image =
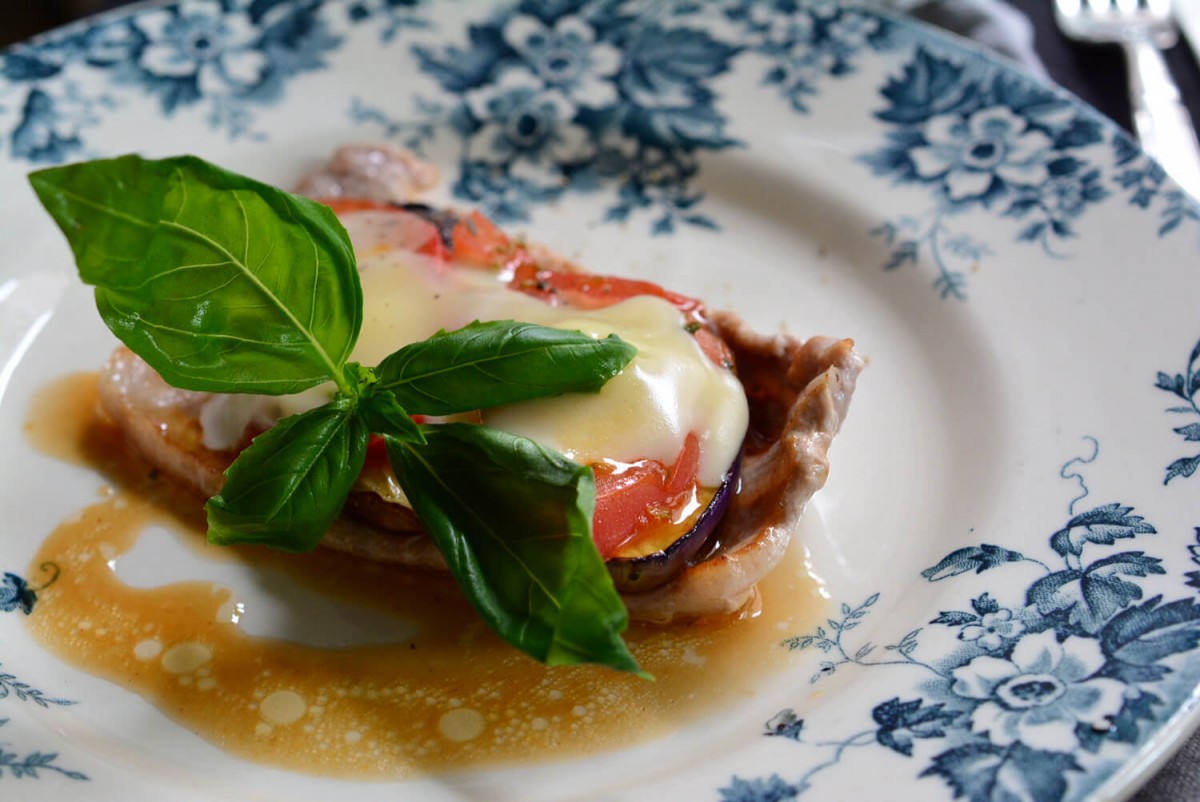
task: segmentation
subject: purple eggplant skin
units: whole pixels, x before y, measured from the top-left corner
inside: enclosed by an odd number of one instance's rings
[[[666,548],[644,556],[630,558],[612,557],[606,563],[618,592],[631,594],[650,591],[668,582],[687,565],[702,549],[716,530],[727,510],[739,484],[740,457],[728,471],[712,499],[691,528],[684,532]]]

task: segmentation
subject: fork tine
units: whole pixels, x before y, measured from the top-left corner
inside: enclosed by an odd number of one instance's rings
[[[1152,14],[1159,17],[1169,17],[1172,11],[1171,7],[1172,5],[1171,0],[1147,0],[1147,7]]]
[[[1108,0],[1084,0],[1089,13],[1102,16],[1110,12],[1110,6]]]
[[[1139,0],[1115,0],[1116,7],[1119,11],[1127,13],[1133,13],[1137,11],[1139,7]]]

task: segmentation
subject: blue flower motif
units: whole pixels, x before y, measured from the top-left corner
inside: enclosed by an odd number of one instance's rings
[[[1012,610],[1003,608],[996,611],[983,614],[978,622],[963,626],[958,637],[963,641],[975,643],[985,650],[992,651],[999,649],[1003,644],[1004,640],[1020,636],[1025,630],[1025,625],[1019,619],[1015,619]]]
[[[82,99],[73,90],[73,86],[67,85],[65,93],[53,94],[40,88],[34,88],[27,94],[21,110],[21,120],[10,135],[13,156],[37,163],[55,163],[64,161],[83,150],[81,130],[94,122],[93,101]]]
[[[765,84],[778,86],[783,96],[790,101],[793,109],[799,112],[807,111],[802,96],[817,94],[816,85],[819,80],[834,70],[838,61],[834,52],[815,48],[804,38],[798,37],[776,51],[774,65],[764,78]]]
[[[559,90],[547,88],[527,73],[511,71],[495,83],[467,93],[464,98],[472,114],[482,125],[470,139],[468,154],[471,160],[507,166],[510,175],[543,184],[554,183],[560,165],[584,161],[592,154],[593,148],[588,131],[573,121],[575,107]]]
[[[1049,178],[1048,157],[1055,142],[1043,132],[1030,127],[1029,121],[1005,106],[990,106],[966,115],[944,114],[931,117],[922,128],[924,142],[909,149],[908,155],[919,179],[939,185],[951,201],[964,202],[982,199],[1007,187],[1040,185]]]
[[[260,33],[244,11],[226,11],[217,0],[185,0],[176,7],[152,10],[133,17],[133,25],[148,40],[137,59],[137,65],[149,78],[182,83],[204,97],[243,93],[261,82],[269,66],[269,58],[258,48]]]
[[[1095,200],[1108,194],[1100,185],[1098,171],[1093,170],[1081,174],[1077,172],[1072,174],[1056,176],[1045,182],[1039,189],[1039,201],[1054,219],[1074,218],[1084,211],[1085,205]]]
[[[1008,660],[988,655],[978,657],[953,671],[952,691],[961,697],[981,702],[971,714],[972,730],[977,733],[986,733],[993,744],[1006,747],[1018,742],[1038,751],[1071,752],[1081,746],[1075,728],[1081,723],[1101,731],[1111,728],[1110,719],[1120,713],[1125,701],[1125,684],[1118,680],[1094,676],[1105,665],[1105,657],[1098,640],[1073,635],[1060,643],[1053,629],[1025,636],[1017,642]]]
[[[875,16],[845,11],[828,25],[827,31],[830,41],[834,43],[839,51],[843,53],[852,53],[862,50],[868,46],[872,37],[879,32],[882,26],[880,20]]]
[[[503,37],[533,74],[546,86],[556,89],[576,104],[593,108],[609,106],[617,102],[617,92],[612,80],[621,65],[621,53],[612,45],[598,40],[595,29],[579,17],[563,16],[550,27],[533,16],[519,14],[511,17],[503,27]]]
[[[30,588],[24,579],[14,574],[5,572],[0,580],[0,612],[11,612],[18,610],[27,615],[31,613],[37,598],[35,591]]]

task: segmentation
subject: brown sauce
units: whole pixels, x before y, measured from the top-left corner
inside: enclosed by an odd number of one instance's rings
[[[817,584],[806,572],[796,549],[761,586],[755,615],[666,629],[634,626],[626,636],[633,652],[654,683],[594,666],[547,668],[513,650],[486,629],[449,579],[372,564],[323,550],[305,556],[262,549],[210,547],[205,541],[202,503],[125,453],[119,432],[96,416],[96,376],[80,373],[55,382],[34,399],[26,431],[36,448],[61,459],[92,466],[112,482],[111,492],[62,523],[44,542],[28,569],[32,583],[48,561],[62,572],[41,594],[28,625],[39,642],[68,662],[138,693],[176,721],[231,754],[281,768],[323,775],[386,779],[489,765],[561,759],[630,745],[673,730],[707,712],[739,703],[786,663],[786,650],[777,646],[783,632],[802,630],[821,609]],[[123,584],[113,566],[153,524],[170,528],[209,557],[238,560],[265,570],[284,570],[304,584],[331,597],[383,610],[417,626],[412,639],[401,643],[324,649],[247,635],[239,629],[232,590],[198,580],[144,589]]]

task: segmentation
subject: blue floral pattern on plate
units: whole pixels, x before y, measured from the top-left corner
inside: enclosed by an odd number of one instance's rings
[[[396,103],[371,92],[345,96],[344,119],[357,135],[374,133],[440,158],[452,195],[504,221],[526,220],[550,203],[592,198],[597,222],[667,236],[718,236],[724,224],[704,181],[713,162],[749,148],[752,131],[739,124],[728,82],[736,77],[802,128],[835,107],[839,88],[873,80],[851,162],[855,184],[902,196],[885,218],[868,220],[858,234],[874,236],[875,275],[891,288],[902,271],[930,274],[931,298],[966,300],[974,268],[1014,249],[1045,265],[1072,264],[1088,222],[1112,208],[1151,220],[1154,238],[1175,245],[1197,232],[1200,212],[1127,137],[1064,95],[958,45],[882,13],[825,0],[640,0],[562,0],[454,7],[463,19],[446,26],[442,6],[411,0],[181,0],[65,30],[0,54],[0,154],[24,168],[111,153],[100,133],[122,114],[151,104],[163,123],[205,128],[224,144],[272,145],[272,113],[294,106],[355,47],[370,47],[382,65],[413,80]],[[896,675],[888,693],[867,700],[857,723],[835,725],[798,703],[771,716],[756,739],[792,750],[776,772],[733,772],[707,790],[713,800],[760,802],[814,795],[856,756],[873,750],[904,762],[922,791],[974,800],[1084,798],[1155,737],[1195,686],[1196,670],[1183,670],[1200,648],[1199,568],[1175,585],[1167,566],[1180,562],[1178,539],[1132,492],[1077,513],[1089,492],[1082,478],[1099,454],[1092,455],[1069,461],[1060,476],[1081,485],[1058,529],[1031,538],[1013,530],[953,550],[916,579],[964,588],[954,604],[881,638],[859,638],[895,599],[879,591],[778,647],[811,664],[814,683],[859,670]],[[1170,393],[1173,434],[1187,443],[1200,442],[1200,344],[1178,371],[1161,371],[1146,394]],[[57,753],[0,751],[0,777],[84,776],[56,766]],[[1145,469],[1161,494],[1186,492],[1200,454]],[[0,578],[0,611],[32,613],[40,590],[13,573]],[[69,705],[6,673],[0,675],[0,697],[44,707]],[[1200,566],[1200,541],[1190,542],[1182,561]],[[1152,406],[1125,411],[1142,421],[1160,413]],[[1182,356],[1195,336],[1169,347]]]
[[[1127,506],[1111,502],[1077,514],[1073,511],[1086,492],[1069,503],[1069,520],[1048,537],[1048,556],[1038,557],[987,543],[957,549],[921,574],[929,583],[1001,570],[1020,564],[1036,566],[1043,573],[1006,607],[987,591],[969,600],[969,609],[943,611],[926,624],[958,631],[951,646],[927,655],[920,642],[923,626],[881,649],[869,641],[855,646],[851,635],[882,597],[875,593],[855,608],[843,603],[840,616],[811,633],[785,639],[786,649],[819,651],[825,656],[812,683],[849,666],[874,669],[901,666],[921,669],[926,677],[909,687],[910,698],[895,696],[874,706],[871,726],[844,737],[813,742],[803,719],[787,708],[765,724],[765,736],[787,738],[830,755],[794,780],[775,775],[764,778],[735,778],[721,792],[723,802],[760,802],[801,797],[821,773],[835,768],[848,748],[882,747],[912,759],[915,740],[937,742],[919,776],[940,778],[957,797],[982,802],[1004,799],[1054,800],[1083,798],[1103,778],[1097,753],[1106,742],[1130,748],[1144,737],[1144,728],[1179,701],[1170,659],[1200,648],[1200,604],[1193,594],[1165,602],[1161,594],[1147,597],[1139,580],[1166,573],[1161,560],[1140,549],[1114,551],[1121,543],[1157,534],[1157,529]],[[1083,480],[1073,465],[1096,461],[1099,443],[1091,437],[1093,454],[1067,462],[1060,475]],[[1192,561],[1200,565],[1200,547],[1191,547]],[[1187,584],[1200,588],[1196,571]]]
[[[72,780],[89,780],[88,776],[78,771],[67,769],[57,765],[58,753],[35,751],[23,754],[7,751],[0,742],[0,779],[39,779],[45,774],[55,773]],[[26,615],[32,614],[37,598],[37,593],[58,579],[59,571],[57,566],[48,564],[41,567],[50,573],[49,580],[33,589],[22,577],[7,571],[0,578],[0,612],[20,612]],[[17,676],[3,671],[0,664],[0,700],[11,698],[21,702],[30,702],[43,708],[53,706],[70,706],[76,702],[46,695],[43,691],[21,680]],[[6,725],[11,719],[0,717],[0,727]]]
[[[462,141],[453,192],[502,221],[527,220],[531,207],[576,192],[610,188],[616,196],[604,215],[609,223],[648,213],[654,233],[669,234],[682,224],[715,229],[720,223],[701,210],[705,194],[696,187],[704,154],[738,146],[715,84],[743,58],[766,60],[762,83],[799,114],[807,114],[825,81],[853,74],[863,55],[910,46],[913,35],[886,16],[821,0],[739,0],[705,5],[683,2],[639,8],[636,2],[524,2],[469,27],[459,44],[411,45],[417,64],[443,90],[436,99],[418,97],[415,117],[401,121],[358,101],[350,112],[357,122],[373,121],[417,150],[447,129]],[[1087,209],[1121,190],[1139,207],[1163,197],[1163,234],[1200,217],[1197,206],[1177,190],[1162,190],[1165,175],[1118,134],[1068,99],[999,65],[918,45],[903,70],[880,90],[887,104],[875,115],[890,127],[886,142],[861,158],[880,178],[926,187],[932,196],[929,211],[884,222],[872,231],[889,248],[886,271],[928,258],[937,273],[933,285],[942,298],[966,298],[966,270],[992,254],[990,245],[954,228],[954,217],[981,207],[1013,221],[1016,238],[1057,254]],[[429,28],[426,10],[414,0],[283,1],[187,0],[8,52],[0,76],[28,90],[20,104],[7,100],[12,154],[32,162],[56,162],[87,156],[86,130],[127,102],[128,89],[156,98],[167,118],[193,106],[206,109],[208,124],[234,138],[264,138],[255,127],[256,110],[279,104],[289,82],[327,67],[326,57],[342,47],[346,29],[373,22],[387,46],[405,47],[403,32]],[[1119,154],[1113,175],[1088,150],[1108,138]],[[106,76],[107,92],[82,94],[78,77],[99,71]]]
[[[324,57],[342,42],[320,13],[325,3],[312,1],[184,0],[74,32],[70,29],[36,44],[18,45],[7,52],[0,63],[0,76],[17,88],[26,87],[24,103],[16,104],[8,97],[0,104],[0,119],[16,117],[8,139],[13,157],[36,163],[54,163],[94,155],[86,143],[86,131],[139,95],[153,96],[167,118],[195,106],[205,109],[208,124],[234,138],[263,136],[254,127],[256,109],[277,104],[288,82],[301,74],[326,68]],[[109,88],[99,95],[81,92],[83,82],[101,77]]]
[[[1172,374],[1158,372],[1157,387],[1176,396],[1184,404],[1168,408],[1170,413],[1191,416],[1200,416],[1200,406],[1198,402],[1200,394],[1200,342],[1197,342],[1190,353],[1184,372]],[[1179,458],[1166,467],[1165,484],[1178,477],[1191,477],[1200,466],[1200,454]],[[1174,428],[1174,432],[1180,435],[1187,442],[1200,442],[1200,422],[1194,421]]]

